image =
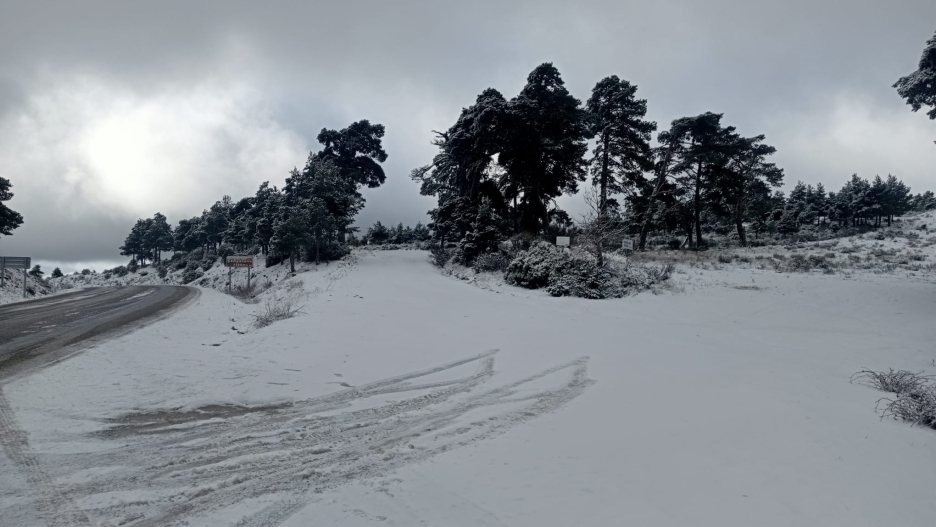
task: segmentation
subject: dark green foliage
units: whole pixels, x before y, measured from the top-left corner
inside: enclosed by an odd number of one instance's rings
[[[378,221],[368,229],[365,235],[365,238],[369,243],[378,245],[386,243],[390,240],[391,234],[390,230],[379,221]]]
[[[29,275],[34,277],[40,279],[43,277],[44,273],[41,269],[40,265],[36,264],[33,268],[28,271]]]
[[[915,112],[926,106],[933,108],[927,113],[930,119],[936,119],[936,33],[927,42],[920,60],[918,70],[906,76],[900,78],[893,86]]]
[[[10,190],[12,186],[11,182],[7,179],[0,177],[0,234],[5,235],[12,235],[12,231],[18,227],[23,223],[22,215],[7,207],[3,202],[12,199],[14,195]]]
[[[52,272],[50,276],[52,277],[50,278],[59,278],[64,276],[64,275],[58,266]]]
[[[625,193],[645,184],[643,173],[652,169],[653,165],[652,153],[649,142],[657,123],[643,120],[647,110],[647,100],[636,98],[637,87],[613,75],[598,82],[586,104],[590,134],[596,138],[596,145],[591,163],[594,184],[600,188],[599,210],[603,215],[609,207],[609,199],[613,209],[618,205],[609,195]]]

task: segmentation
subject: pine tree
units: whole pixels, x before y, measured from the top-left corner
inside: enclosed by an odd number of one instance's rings
[[[532,71],[527,79],[527,83],[518,96],[511,100],[504,117],[503,143],[498,160],[522,194],[520,202],[520,227],[525,231],[536,233],[548,228],[548,204],[563,193],[574,194],[577,190],[577,184],[585,179],[587,164],[584,157],[588,149],[587,140],[589,136],[587,116],[579,101],[568,92],[558,70],[550,63],[544,63]]]
[[[310,240],[309,223],[306,212],[301,209],[294,209],[289,211],[286,219],[278,224],[275,229],[275,234],[271,241],[273,249],[280,255],[285,256],[289,258],[291,272],[295,272],[295,267],[294,263],[300,249],[308,244]]]
[[[63,272],[61,271],[59,267],[55,267],[52,273],[51,274],[51,278],[59,278],[64,276]]]
[[[378,245],[386,243],[391,239],[391,231],[379,221],[377,221],[367,230],[365,237],[369,243],[379,244]]]
[[[930,119],[936,119],[936,33],[927,42],[920,60],[918,70],[898,80],[893,86],[915,112],[926,106],[933,108],[927,113]]]
[[[590,134],[597,139],[592,162],[593,181],[599,188],[600,214],[607,212],[609,204],[609,194],[619,194],[645,184],[643,173],[653,168],[650,144],[651,135],[656,129],[656,123],[644,120],[647,109],[647,100],[636,98],[637,87],[614,75],[597,82],[586,105]]]
[[[766,136],[762,135],[749,138],[745,138],[726,130],[722,140],[724,144],[721,150],[722,161],[717,162],[714,181],[717,192],[717,209],[727,208],[733,217],[741,245],[748,245],[743,222],[748,215],[748,203],[770,194],[769,186],[776,187],[782,185],[783,171],[774,164],[767,162],[767,158],[776,152],[776,148],[762,143]],[[813,190],[809,187],[807,193],[811,196]]]
[[[21,215],[6,206],[3,202],[12,199],[14,195],[10,190],[12,186],[11,182],[7,179],[0,177],[0,235],[12,235],[12,230],[16,229],[23,223],[23,219]]]
[[[30,275],[38,279],[42,279],[44,273],[41,269],[40,265],[36,264],[28,273]]]

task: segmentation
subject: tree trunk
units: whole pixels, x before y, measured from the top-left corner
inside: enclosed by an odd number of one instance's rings
[[[603,146],[604,144],[600,180],[599,216],[599,217],[603,216],[605,213],[607,205],[607,188],[609,157],[607,131],[603,135]]]
[[[289,256],[290,270],[293,274],[295,271],[294,264],[295,254],[295,250],[291,250]]]
[[[320,244],[319,239],[320,238],[316,237],[316,264],[317,266],[320,262]]]
[[[696,240],[696,248],[701,249],[702,244],[701,221],[701,182],[702,164],[700,161],[698,164],[695,182],[694,205],[694,216]]]
[[[736,209],[735,220],[741,246],[747,246],[746,235],[745,230],[743,224],[743,203],[739,203]]]

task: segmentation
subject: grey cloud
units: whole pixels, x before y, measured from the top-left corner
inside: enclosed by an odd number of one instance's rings
[[[368,203],[358,223],[419,221],[431,204],[408,178],[409,170],[432,159],[431,130],[448,127],[477,94],[489,85],[512,97],[522,86],[527,73],[541,61],[555,62],[573,93],[584,101],[597,80],[613,73],[635,82],[649,102],[650,117],[665,127],[673,118],[709,111],[725,112],[725,120],[747,134],[766,133],[790,181],[823,181],[834,188],[851,173],[895,172],[917,190],[932,186],[934,159],[931,138],[936,126],[908,109],[889,86],[915,67],[924,42],[935,31],[936,4],[930,0],[753,2],[749,0],[603,2],[505,1],[371,1],[331,2],[166,1],[162,2],[8,2],[0,5],[0,133],[18,129],[11,125],[35,110],[36,99],[64,93],[81,79],[139,106],[173,104],[172,112],[200,143],[164,166],[178,173],[179,201],[164,205],[140,199],[136,209],[101,212],[102,200],[85,190],[94,185],[67,179],[68,166],[96,128],[81,124],[97,115],[93,108],[42,129],[31,146],[50,159],[0,164],[0,174],[13,180],[19,193],[10,204],[25,214],[28,225],[0,241],[0,251],[18,249],[59,261],[116,258],[116,248],[133,218],[161,210],[173,220],[196,214],[224,194],[248,194],[264,179],[280,185],[289,167],[306,161],[298,146],[314,147],[317,131],[364,117],[387,125],[388,184],[366,193]],[[227,85],[243,85],[252,95],[233,98],[203,119],[185,117],[186,104],[205,105],[204,87],[222,94]],[[44,187],[71,201],[68,220],[45,207]],[[871,144],[849,137],[846,128],[870,125]],[[73,236],[63,235],[77,222],[87,227]],[[244,156],[271,160],[264,169]],[[259,127],[266,131],[248,137],[245,131]],[[3,136],[0,141],[18,145],[18,138]],[[848,119],[851,110],[864,120]],[[23,181],[42,177],[42,184]]]

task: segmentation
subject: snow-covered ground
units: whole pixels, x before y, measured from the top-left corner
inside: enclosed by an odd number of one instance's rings
[[[931,525],[936,513],[936,432],[878,418],[873,407],[881,392],[847,382],[861,368],[936,371],[936,282],[925,277],[884,274],[785,273],[732,266],[720,270],[682,266],[669,290],[606,301],[559,298],[503,285],[489,278],[466,282],[440,273],[421,251],[379,251],[327,266],[307,266],[293,279],[281,274],[257,304],[246,304],[212,289],[176,315],[90,349],[61,364],[4,384],[0,393],[0,524],[18,527],[46,523],[105,525],[443,525],[447,526],[684,525],[740,526],[759,525]],[[303,315],[254,330],[251,316],[274,298],[301,303]]]
[[[21,270],[15,270],[5,269],[3,283],[0,287],[0,305],[8,303],[21,301],[24,299],[23,290],[23,274]],[[27,274],[26,279],[27,299],[35,298],[51,294],[52,290],[47,283]]]

